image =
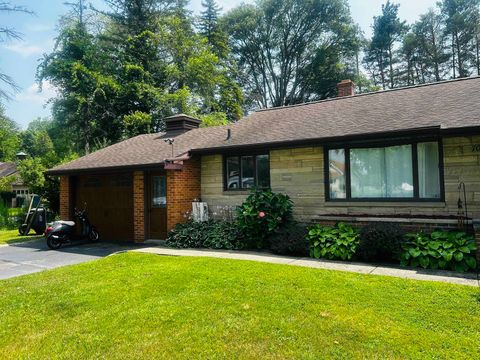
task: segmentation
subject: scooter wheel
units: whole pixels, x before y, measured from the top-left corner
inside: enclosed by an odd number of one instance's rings
[[[99,234],[96,230],[92,230],[89,236],[89,238],[91,242],[95,242],[99,240]]]
[[[48,236],[47,239],[47,245],[50,249],[55,250],[59,249],[60,248],[62,244],[61,240],[52,236]]]

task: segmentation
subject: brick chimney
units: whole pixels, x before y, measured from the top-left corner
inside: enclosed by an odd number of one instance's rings
[[[341,82],[337,84],[338,95],[336,96],[340,97],[351,96],[355,95],[355,84],[350,80],[342,80]]]
[[[184,114],[178,114],[165,118],[166,131],[165,135],[173,137],[181,134],[193,129],[199,128],[200,124],[201,124],[201,120],[195,118]]]

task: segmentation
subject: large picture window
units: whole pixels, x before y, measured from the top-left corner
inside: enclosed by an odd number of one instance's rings
[[[265,154],[259,155],[231,156],[225,157],[225,190],[236,190],[249,189],[254,187],[263,188],[268,188],[270,185],[270,178],[269,155]]]
[[[437,141],[433,141],[378,147],[359,147],[351,146],[343,148],[332,148],[327,150],[328,182],[327,196],[329,200],[437,200],[442,198],[440,166],[440,149]]]

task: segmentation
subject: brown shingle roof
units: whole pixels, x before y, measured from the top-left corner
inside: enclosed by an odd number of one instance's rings
[[[1,178],[12,175],[13,174],[17,172],[16,164],[12,162],[3,162],[5,163],[0,162],[0,178]]]
[[[174,156],[180,156],[189,151],[204,151],[208,149],[216,149],[221,152],[225,148],[277,143],[298,142],[374,134],[378,134],[427,128],[436,128],[446,130],[474,127],[480,128],[480,77],[470,78],[436,83],[314,102],[291,106],[274,108],[257,111],[236,123],[224,126],[192,130],[175,138],[174,147]],[[172,156],[172,148],[162,140],[163,134],[149,134],[135,137],[52,169],[49,173],[59,173],[80,170],[114,167],[126,167],[159,164]],[[231,138],[227,141],[227,128],[231,129]]]

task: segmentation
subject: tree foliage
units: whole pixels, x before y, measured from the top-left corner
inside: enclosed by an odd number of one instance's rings
[[[326,97],[332,94],[331,78],[338,78],[337,73],[345,73],[346,65],[356,52],[356,33],[353,29],[350,14],[346,2],[342,0],[318,0],[308,1],[289,0],[285,1],[275,0],[260,0],[253,5],[243,4],[229,12],[224,19],[226,27],[230,33],[230,44],[242,71],[243,85],[251,100],[259,107],[279,106],[307,101],[313,99]],[[312,85],[320,77],[325,78],[326,86]]]
[[[10,100],[13,93],[17,92],[19,88],[14,79],[10,76],[4,72],[0,71],[0,84],[6,85],[7,88],[0,88],[0,100]],[[6,26],[0,25],[0,43],[11,40],[22,40],[22,35],[19,31],[14,28]],[[19,5],[15,5],[9,1],[0,1],[0,13],[18,13],[33,14],[28,8]]]

